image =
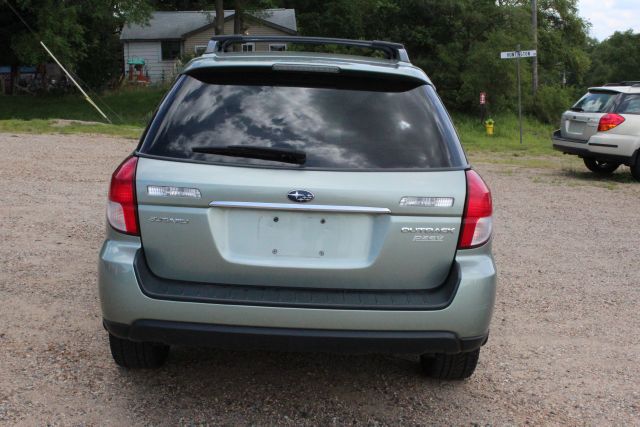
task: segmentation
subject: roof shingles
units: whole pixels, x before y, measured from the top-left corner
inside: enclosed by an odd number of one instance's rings
[[[120,37],[122,41],[131,40],[147,40],[180,39],[184,38],[184,35],[204,27],[213,23],[215,16],[215,11],[178,11],[174,12],[153,12],[151,17],[147,25],[133,24],[128,24],[123,27]],[[256,17],[267,22],[294,32],[297,31],[297,26],[294,9],[268,9],[255,15]],[[225,10],[225,20],[234,14],[234,10]]]

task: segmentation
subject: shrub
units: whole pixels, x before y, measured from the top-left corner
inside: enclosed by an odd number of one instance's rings
[[[558,123],[562,113],[568,109],[577,100],[574,88],[564,88],[556,86],[540,86],[532,102],[531,111],[538,119],[546,123]]]

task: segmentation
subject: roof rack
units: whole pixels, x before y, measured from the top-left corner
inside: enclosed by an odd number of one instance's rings
[[[223,35],[221,36],[213,36],[209,42],[205,53],[211,53],[224,52],[230,45],[238,43],[265,42],[274,43],[272,42],[317,45],[336,45],[353,47],[368,48],[383,51],[389,59],[393,59],[404,62],[410,62],[407,52],[403,44],[383,41],[372,41],[332,38],[316,37],[288,36],[256,36],[234,35]]]
[[[603,86],[605,87],[612,86],[631,86],[636,87],[640,86],[640,81],[623,81],[621,82],[611,83],[607,83]]]

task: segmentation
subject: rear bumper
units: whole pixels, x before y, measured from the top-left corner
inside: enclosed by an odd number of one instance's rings
[[[306,352],[324,352],[358,354],[375,353],[403,353],[408,354],[447,353],[452,354],[471,351],[477,349],[487,341],[487,336],[474,337],[461,339],[451,332],[425,331],[361,331],[255,327],[206,324],[142,319],[128,326],[104,320],[104,326],[109,332],[119,337],[136,341],[154,342],[172,345],[205,346],[234,350],[266,350]]]
[[[552,136],[553,148],[566,154],[576,155],[585,158],[595,158],[599,160],[619,163],[632,166],[637,158],[638,144],[633,141],[622,138],[614,138],[616,135],[594,135],[587,141],[582,141],[562,138],[560,130],[556,130]]]
[[[429,347],[437,352],[450,352],[465,351],[476,344],[466,344],[481,341],[487,336],[494,304],[496,285],[496,272],[489,244],[479,248],[458,252],[456,259],[459,277],[447,298],[437,299],[441,304],[420,306],[416,304],[399,304],[376,307],[369,305],[323,305],[311,306],[243,303],[217,300],[206,301],[195,298],[165,298],[145,293],[140,284],[135,265],[135,258],[141,248],[140,239],[110,231],[99,258],[99,289],[103,315],[107,328],[117,335],[133,339],[166,342],[172,344],[188,344],[224,346],[225,342],[237,342],[232,336],[250,337],[249,341],[263,342],[258,336],[266,335],[276,348],[284,344],[285,349],[296,348],[299,342],[303,347],[316,350],[322,347],[349,346],[348,342],[352,340],[360,342],[361,352],[381,352],[385,347],[391,352],[422,352]],[[318,341],[317,345],[308,341]]]

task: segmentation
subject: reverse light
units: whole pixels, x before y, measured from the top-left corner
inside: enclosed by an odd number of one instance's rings
[[[492,200],[490,190],[480,176],[473,170],[466,171],[467,185],[467,195],[462,222],[462,229],[459,246],[459,249],[468,249],[480,246],[486,243],[491,236],[492,230]]]
[[[400,199],[399,205],[403,207],[449,207],[453,206],[454,198],[450,197],[417,197],[405,196]]]
[[[112,175],[109,193],[107,211],[107,218],[110,225],[118,231],[132,235],[139,235],[136,194],[135,189],[135,177],[138,157],[129,157],[122,162]]]
[[[612,113],[607,114],[603,115],[599,122],[598,129],[599,132],[607,131],[612,129],[618,126],[624,122],[625,118],[620,115]]]
[[[160,186],[151,185],[147,186],[147,194],[151,196],[162,197],[177,197],[192,198],[201,199],[201,193],[199,189],[195,188],[180,187],[168,186]]]

